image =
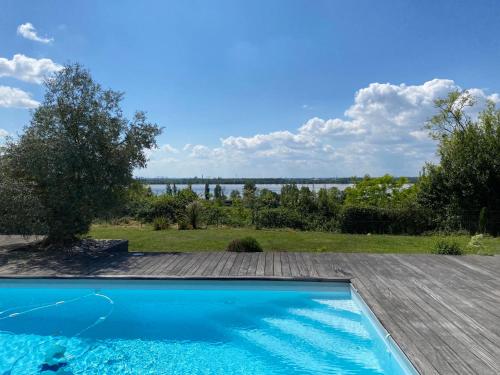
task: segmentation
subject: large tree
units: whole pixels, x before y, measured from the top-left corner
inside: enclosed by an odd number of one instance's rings
[[[470,108],[476,104],[473,96],[466,91],[454,91],[445,98],[436,101],[437,113],[427,124],[432,136],[439,141],[438,152],[440,159],[440,165],[426,165],[420,185],[419,197],[422,204],[432,208],[439,216],[441,221],[452,226],[460,226],[476,231],[481,209],[486,206],[489,217],[488,227],[490,232],[497,233],[500,225],[500,111],[493,102],[489,102],[484,110],[476,118],[472,116]]]
[[[131,182],[133,169],[146,166],[147,159],[144,150],[156,146],[155,138],[161,131],[157,125],[147,121],[144,112],[136,112],[132,120],[127,120],[121,108],[123,93],[103,88],[95,82],[88,71],[78,64],[69,65],[45,81],[46,90],[43,102],[33,113],[31,121],[17,141],[8,142],[1,157],[1,169],[7,180],[27,187],[42,209],[42,219],[46,226],[47,240],[51,243],[73,241],[77,236],[87,232],[93,219],[115,205]],[[30,211],[20,209],[15,215],[23,220],[29,218]]]

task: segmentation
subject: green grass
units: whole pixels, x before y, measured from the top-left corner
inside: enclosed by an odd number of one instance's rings
[[[224,250],[229,242],[234,239],[249,236],[255,237],[266,251],[302,251],[319,252],[323,251],[342,252],[393,253],[431,253],[438,236],[368,235],[338,234],[323,232],[305,232],[289,230],[258,230],[247,228],[215,228],[181,231],[174,229],[155,231],[148,225],[117,225],[99,224],[92,227],[90,236],[99,239],[129,239],[129,250],[158,252],[179,251],[187,252],[196,251],[213,251]],[[500,238],[486,238],[484,242],[487,250],[491,253],[500,254]],[[470,237],[463,235],[447,237],[455,240],[465,249]]]

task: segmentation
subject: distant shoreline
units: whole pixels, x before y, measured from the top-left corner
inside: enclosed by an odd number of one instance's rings
[[[201,178],[197,177],[187,178],[180,178],[158,177],[152,178],[136,177],[135,179],[145,184],[206,184],[243,184],[247,182],[253,182],[260,185],[271,184],[350,184],[362,180],[364,177],[339,177],[317,178],[254,178],[250,177],[244,178]],[[418,179],[418,177],[409,177],[403,176],[411,183],[415,183]]]

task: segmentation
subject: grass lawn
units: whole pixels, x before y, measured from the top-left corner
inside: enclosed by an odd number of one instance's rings
[[[322,251],[343,252],[400,253],[430,253],[435,242],[440,237],[434,236],[367,235],[337,234],[322,232],[305,232],[289,230],[257,230],[249,228],[215,228],[180,231],[176,229],[171,229],[160,231],[154,231],[151,226],[135,224],[127,225],[120,225],[96,224],[91,229],[90,236],[99,239],[128,239],[130,251],[148,251],[155,252],[182,251],[186,252],[197,251],[213,251],[224,250],[229,242],[234,239],[249,236],[255,237],[266,251],[305,251],[318,252]],[[488,251],[500,255],[500,238],[486,238],[484,242]],[[447,238],[456,240],[465,249],[470,237],[466,236],[451,236]]]

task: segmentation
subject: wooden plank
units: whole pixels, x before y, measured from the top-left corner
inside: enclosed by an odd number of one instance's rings
[[[290,265],[289,256],[287,252],[282,252],[281,255],[280,260],[281,258],[281,267],[282,275],[285,277],[291,277],[292,274],[291,273]]]
[[[422,374],[440,373],[445,374],[454,374],[458,372],[449,364],[442,350],[436,351],[433,347],[428,337],[422,331],[420,327],[416,328],[408,322],[405,316],[409,310],[397,298],[391,297],[391,293],[386,290],[387,286],[379,282],[376,274],[372,272],[372,267],[363,263],[360,259],[350,264],[357,277],[357,285],[361,294],[366,302],[377,315],[379,319],[398,344],[404,348]],[[349,254],[351,259],[356,255]],[[414,360],[418,357],[418,361]]]
[[[245,253],[237,253],[233,265],[229,271],[228,275],[233,276],[239,276],[239,270],[245,256]]]
[[[274,268],[273,270],[274,264],[274,252],[266,252],[265,255],[265,264],[264,275],[267,276],[274,276]]]
[[[218,261],[214,269],[210,275],[213,276],[221,276],[223,270],[228,260],[231,256],[231,253],[227,252],[224,252],[220,259]]]
[[[209,261],[206,262],[206,267],[203,268],[198,270],[199,275],[204,275],[204,276],[212,274],[212,273],[217,265],[224,254],[224,252],[218,252],[214,253],[211,253],[209,260]]]
[[[237,275],[243,276],[241,275],[246,275],[250,264],[252,253],[245,253],[241,264],[239,269],[238,270]]]
[[[273,252],[274,257],[273,258],[273,276],[280,277],[282,276],[281,257],[281,253],[279,252]]]
[[[234,262],[236,258],[236,253],[228,253],[229,256],[228,257],[224,266],[220,272],[221,273],[217,276],[228,276],[231,269],[234,264]]]
[[[265,259],[266,253],[259,253],[258,255],[258,259],[256,271],[256,276],[264,276],[265,272]]]
[[[291,275],[293,277],[300,277],[300,274],[298,266],[297,267],[296,253],[292,252],[288,252],[288,256],[290,269]]]
[[[259,256],[259,253],[252,253],[250,258],[250,262],[249,263],[248,268],[246,271],[246,275],[249,276],[255,276],[256,274]]]

